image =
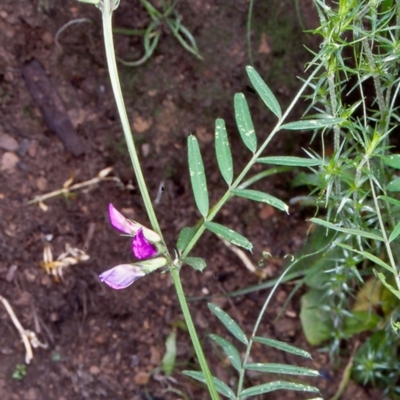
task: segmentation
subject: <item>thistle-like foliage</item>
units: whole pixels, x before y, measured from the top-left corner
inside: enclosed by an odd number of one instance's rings
[[[310,66],[320,67],[322,72],[310,83],[312,93],[308,96],[314,119],[334,118],[335,122],[329,129],[315,130],[315,135],[320,134],[323,145],[320,167],[296,178],[296,185],[308,184],[313,192],[308,201],[313,200],[322,213],[311,221],[322,227],[323,233],[330,231],[331,244],[325,256],[306,266],[310,269],[303,280],[310,289],[302,298],[301,318],[308,342],[317,345],[328,339],[331,356],[337,356],[344,340],[363,332],[369,332],[354,358],[353,375],[358,381],[384,387],[389,397],[398,397],[400,373],[397,360],[400,343],[393,339],[399,312],[400,288],[399,266],[400,204],[399,197],[400,181],[396,176],[400,167],[400,155],[395,147],[391,146],[393,134],[397,136],[398,117],[399,67],[398,59],[400,38],[399,26],[400,1],[340,1],[334,9],[326,0],[315,0],[321,24],[314,32],[322,36],[322,47]],[[383,343],[391,343],[390,349]]]

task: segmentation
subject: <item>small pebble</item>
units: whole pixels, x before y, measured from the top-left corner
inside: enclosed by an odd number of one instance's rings
[[[92,375],[98,375],[100,372],[100,368],[96,366],[91,366],[89,370]]]
[[[38,148],[37,142],[33,140],[30,144],[28,148],[28,153],[30,157],[35,158],[35,157],[37,153],[37,146]]]
[[[39,177],[36,182],[37,188],[42,192],[44,192],[46,190],[47,186],[47,180],[43,177]]]
[[[142,386],[146,385],[148,383],[149,379],[149,374],[143,371],[140,371],[135,375],[134,380],[135,384]]]
[[[30,145],[30,141],[28,139],[24,139],[22,140],[17,152],[19,156],[24,157],[26,154],[28,150]]]
[[[12,172],[12,171],[15,167],[19,161],[19,157],[14,153],[10,152],[5,152],[1,158],[0,165],[0,170],[3,171]]]
[[[4,133],[0,133],[0,148],[12,152],[16,151],[19,147],[19,145],[17,141],[13,137],[9,135]]]

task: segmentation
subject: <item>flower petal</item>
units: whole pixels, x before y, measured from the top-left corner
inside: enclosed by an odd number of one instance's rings
[[[132,250],[134,254],[137,259],[143,259],[151,257],[157,254],[157,249],[144,237],[143,230],[141,227],[137,232],[133,239],[132,246]]]
[[[112,288],[118,290],[123,289],[129,286],[136,280],[146,275],[140,267],[133,265],[127,264],[123,264],[115,267],[111,269],[106,271],[99,275],[100,280],[108,285]]]
[[[140,227],[139,223],[135,225],[134,223],[126,218],[125,218],[110,202],[108,212],[109,210],[109,217],[111,225],[116,229],[124,233],[134,235]]]

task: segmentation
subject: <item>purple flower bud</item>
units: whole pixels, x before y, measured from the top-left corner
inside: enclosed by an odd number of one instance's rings
[[[143,230],[141,227],[137,232],[133,239],[132,244],[132,250],[136,258],[140,260],[146,258],[151,257],[157,254],[157,249],[144,237]]]
[[[137,232],[140,227],[140,225],[139,224],[135,224],[131,221],[126,218],[111,204],[109,204],[109,217],[111,225],[116,229],[124,233],[133,235]]]
[[[126,288],[130,285],[136,280],[146,275],[140,267],[136,265],[122,264],[115,267],[111,269],[106,271],[99,275],[100,280],[108,285],[112,288],[118,290]]]

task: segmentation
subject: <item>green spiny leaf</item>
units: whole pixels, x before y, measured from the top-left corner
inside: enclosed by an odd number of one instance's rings
[[[334,230],[345,233],[370,239],[382,241],[384,240],[382,236],[377,235],[377,234],[360,230],[359,229],[347,228],[340,227],[329,222],[318,218],[311,218],[310,221],[319,225],[321,225]]]
[[[385,269],[392,273],[396,273],[391,266],[386,263],[382,260],[374,255],[368,252],[364,251],[360,251],[355,249],[350,246],[338,242],[337,245],[350,251],[352,251],[363,256],[378,265],[379,265]]]

